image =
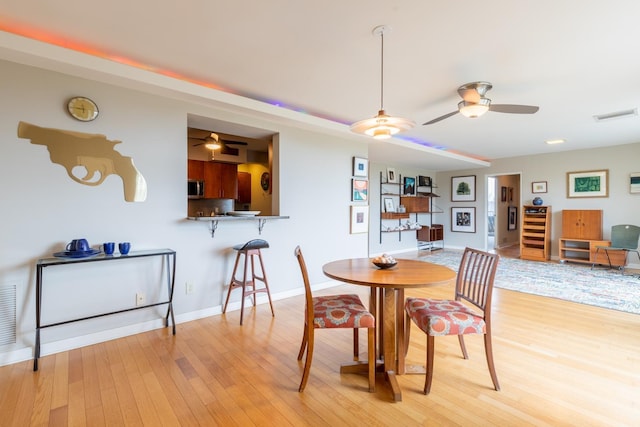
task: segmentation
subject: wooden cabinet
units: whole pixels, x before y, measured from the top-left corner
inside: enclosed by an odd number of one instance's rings
[[[427,213],[431,212],[431,197],[420,196],[410,197],[404,196],[400,196],[400,203],[405,206],[407,213]]]
[[[598,246],[610,246],[610,242],[605,240],[594,240],[566,238],[559,238],[559,253],[561,263],[566,261],[583,263],[608,265],[609,262],[605,253],[603,250],[599,250],[596,258],[596,251]],[[625,265],[625,254],[621,251],[610,251],[609,256],[612,266],[616,266],[620,267]]]
[[[602,210],[562,210],[562,237],[567,238],[591,240],[602,240]]]
[[[193,180],[204,180],[204,163],[206,163],[202,161],[188,159],[188,179]]]
[[[217,162],[205,162],[204,167],[204,175],[205,187],[204,198],[219,198],[236,199],[238,196],[238,189],[237,166],[236,164]]]
[[[237,202],[243,204],[251,204],[251,174],[247,172],[237,172],[238,188],[238,193]]]
[[[530,206],[524,205],[523,210],[520,243],[520,258],[530,260],[545,261],[550,259],[551,239],[551,206]]]
[[[602,239],[602,228],[603,214],[602,210],[562,210],[562,236],[559,240],[559,256],[561,263],[565,261],[608,265],[607,256],[603,250],[598,251],[598,255],[596,258],[596,252],[597,246],[610,246],[610,242]],[[612,266],[623,266],[625,263],[625,257],[623,251],[610,251],[609,256]]]

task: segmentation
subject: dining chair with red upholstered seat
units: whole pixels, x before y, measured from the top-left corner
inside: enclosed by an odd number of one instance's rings
[[[299,392],[303,392],[308,379],[312,361],[314,345],[314,335],[315,329],[349,328],[353,330],[353,340],[354,360],[358,360],[359,353],[358,328],[368,328],[368,370],[369,392],[375,392],[375,370],[376,366],[375,353],[375,330],[376,322],[374,317],[365,307],[358,296],[354,294],[331,295],[312,297],[307,268],[301,249],[297,246],[294,253],[299,263],[305,288],[305,317],[303,337],[297,360],[302,360],[306,349],[306,357]]]
[[[498,254],[493,254],[469,248],[465,248],[458,271],[455,288],[455,298],[451,300],[443,300],[423,298],[407,298],[405,305],[406,320],[405,325],[405,348],[408,347],[410,330],[412,321],[427,335],[426,356],[426,374],[424,390],[424,395],[430,392],[433,373],[433,365],[435,336],[458,335],[459,341],[464,359],[469,359],[463,338],[464,334],[484,334],[484,341],[486,357],[488,366],[495,390],[500,390],[493,359],[491,335],[491,308],[493,285],[499,258]]]

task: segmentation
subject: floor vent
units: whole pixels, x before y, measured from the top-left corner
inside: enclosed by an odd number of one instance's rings
[[[4,286],[0,286],[0,345],[14,344],[16,341],[16,285],[6,285]]]
[[[631,109],[615,112],[598,115],[593,116],[596,121],[603,121],[631,116],[637,116],[638,114],[637,108],[633,108],[635,109]]]

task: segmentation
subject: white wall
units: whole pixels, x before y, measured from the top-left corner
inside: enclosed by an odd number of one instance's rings
[[[439,173],[438,180],[443,196],[442,200],[446,212],[450,212],[451,206],[475,206],[478,213],[477,230],[475,234],[450,232],[450,215],[445,214],[445,241],[448,247],[459,247],[470,246],[480,248],[485,248],[486,222],[482,216],[486,209],[486,176],[498,174],[521,174],[519,209],[519,216],[522,204],[531,204],[534,197],[539,195],[543,200],[544,204],[552,207],[552,257],[558,257],[558,240],[561,236],[561,210],[566,209],[603,209],[603,238],[609,239],[611,225],[626,223],[640,225],[638,214],[640,210],[640,194],[629,194],[629,174],[640,171],[640,143],[631,144],[597,149],[566,151],[550,154],[527,156],[494,160],[489,168]],[[567,172],[599,170],[609,169],[609,198],[567,198]],[[470,175],[477,175],[476,202],[467,204],[449,202],[451,176]],[[548,193],[532,194],[531,183],[536,181],[547,181]]]
[[[313,283],[325,282],[320,266],[331,259],[367,255],[367,234],[351,235],[349,229],[351,162],[353,156],[367,157],[366,144],[289,127],[266,120],[153,95],[0,60],[0,112],[0,181],[2,185],[2,220],[0,224],[0,286],[17,286],[17,343],[0,347],[0,364],[31,357],[35,333],[35,263],[61,249],[73,238],[87,238],[94,248],[104,241],[131,241],[133,250],[168,247],[177,251],[177,269],[174,308],[180,322],[220,312],[235,254],[230,247],[258,236],[267,240],[272,246],[263,252],[272,294],[281,297],[301,292],[302,283],[292,250],[299,243],[304,250]],[[220,223],[213,239],[205,222],[186,221],[187,202],[185,191],[187,155],[186,133],[188,113],[269,129],[278,134],[274,151],[273,202],[288,219],[267,221],[260,236],[256,222]],[[123,264],[114,262],[87,264],[80,268],[66,268],[46,273],[43,299],[45,322],[130,306],[141,289],[151,299],[157,291],[158,265],[130,260]],[[125,203],[121,179],[114,175],[95,188],[72,182],[63,167],[51,162],[47,148],[16,137],[19,120],[46,127],[101,134],[122,141],[115,150],[131,158],[148,183],[148,198],[143,203]],[[159,318],[166,311],[163,307],[42,330],[43,354],[161,325]],[[82,123],[69,117],[64,107],[67,99],[75,95],[88,96],[99,104],[100,116],[94,122]],[[194,283],[195,292],[187,296],[184,283]]]

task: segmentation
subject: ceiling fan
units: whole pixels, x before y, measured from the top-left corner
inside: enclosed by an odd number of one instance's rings
[[[223,154],[238,155],[238,149],[230,146],[232,145],[247,146],[249,143],[241,141],[225,140],[220,139],[218,134],[211,132],[204,137],[197,137],[189,135],[189,139],[199,140],[203,142],[192,144],[193,147],[197,146],[206,145],[208,149],[215,150],[220,150],[220,153]]]
[[[481,81],[464,84],[457,89],[458,93],[463,100],[458,103],[458,110],[444,115],[422,124],[427,125],[433,124],[459,113],[470,118],[475,118],[480,116],[489,111],[493,111],[502,113],[521,114],[531,114],[535,113],[539,110],[538,106],[519,105],[511,104],[492,104],[490,99],[484,96],[493,87],[491,83]]]

